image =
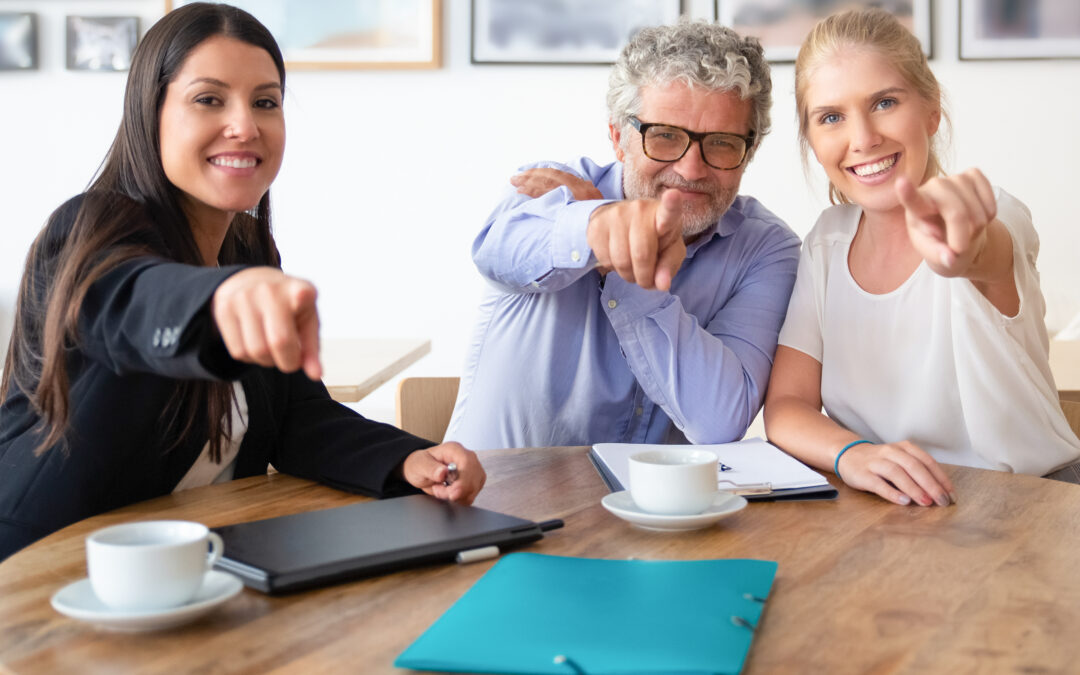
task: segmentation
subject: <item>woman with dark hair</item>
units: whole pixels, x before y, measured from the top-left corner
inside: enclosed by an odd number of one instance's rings
[[[268,190],[280,167],[284,146],[284,63],[273,37],[254,17],[229,5],[198,3],[176,9],[152,27],[136,51],[128,80],[120,129],[98,175],[86,192],[54,211],[28,254],[0,394],[0,559],[60,527],[97,513],[178,490],[266,472],[269,463],[284,472],[376,497],[420,490],[441,498],[470,504],[486,479],[475,454],[452,442],[436,446],[388,425],[369,421],[331,400],[321,381],[315,288],[283,273],[271,230]],[[457,464],[458,480],[447,481],[450,463]]]

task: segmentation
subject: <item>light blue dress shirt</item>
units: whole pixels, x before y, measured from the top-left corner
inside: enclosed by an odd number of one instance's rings
[[[586,445],[601,442],[659,443],[672,442],[717,443],[740,439],[760,409],[798,263],[800,240],[781,220],[752,198],[739,196],[718,223],[693,242],[669,292],[643,289],[610,272],[603,284],[585,234],[592,211],[608,201],[623,199],[622,163],[601,166],[584,157],[570,165],[539,163],[524,168],[549,167],[573,173],[592,182],[607,200],[575,201],[567,187],[560,188],[533,200],[514,192],[495,209],[473,245],[473,260],[490,285],[483,298],[447,437],[475,450],[515,447]]]

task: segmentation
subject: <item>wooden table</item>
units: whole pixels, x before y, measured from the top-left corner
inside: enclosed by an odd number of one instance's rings
[[[483,455],[490,479],[477,504],[531,519],[564,518],[567,525],[526,549],[541,553],[599,558],[692,559],[742,556],[779,561],[778,575],[744,672],[902,673],[1075,672],[1080,662],[1080,486],[976,469],[947,467],[956,485],[959,504],[948,508],[899,507],[841,486],[839,500],[827,502],[756,503],[709,529],[680,534],[641,530],[608,514],[598,503],[607,491],[580,448],[489,452]],[[199,520],[212,526],[352,503],[360,498],[287,476],[273,475],[187,491],[91,518],[52,535],[0,564],[0,664],[17,673],[340,672],[391,673],[394,658],[463,594],[494,562],[429,567],[282,597],[270,597],[248,590],[199,622],[168,632],[133,635],[105,632],[56,614],[47,601],[58,588],[85,575],[84,536],[102,526],[130,520],[167,517]]]
[[[320,354],[324,368],[324,383],[333,399],[342,402],[354,402],[360,400],[431,351],[431,340],[419,339],[323,338],[320,347]]]

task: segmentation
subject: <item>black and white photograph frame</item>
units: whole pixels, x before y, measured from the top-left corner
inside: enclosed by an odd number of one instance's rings
[[[736,30],[741,35],[754,36],[761,40],[768,61],[778,63],[790,63],[795,61],[802,42],[816,23],[831,14],[860,6],[881,8],[893,14],[918,37],[928,59],[932,54],[932,13],[931,0],[816,0],[812,3],[805,0],[715,0],[717,21]]]
[[[17,12],[0,12],[0,71],[15,70],[34,70],[38,68],[38,30],[37,15],[33,13]]]
[[[1080,2],[1057,0],[1025,0],[1021,2],[1009,2],[1002,0],[959,0],[959,56],[961,60],[1048,59],[1080,59]]]
[[[101,71],[124,71],[129,70],[133,53],[139,39],[139,19],[135,16],[67,16],[66,21],[66,67],[70,70]]]
[[[682,2],[677,0],[556,0],[471,0],[471,62],[475,64],[534,64],[597,65],[612,64],[630,37],[643,27],[676,23],[682,11]]]

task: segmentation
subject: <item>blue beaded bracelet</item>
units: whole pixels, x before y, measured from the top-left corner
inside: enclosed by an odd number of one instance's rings
[[[844,446],[834,460],[834,472],[839,478],[843,479],[839,472],[838,467],[839,461],[843,454],[851,448],[860,444],[872,444],[872,441],[861,439],[852,442]]]

